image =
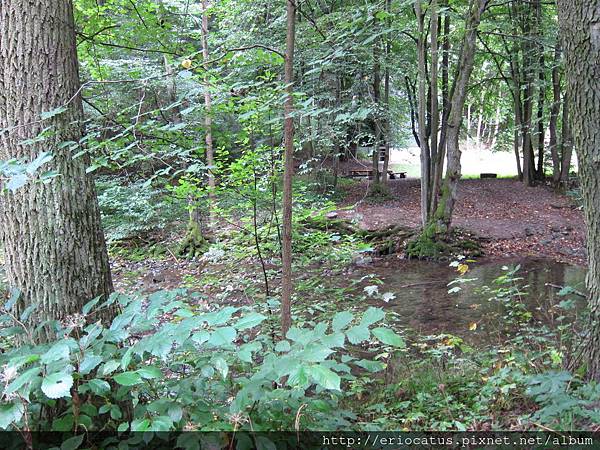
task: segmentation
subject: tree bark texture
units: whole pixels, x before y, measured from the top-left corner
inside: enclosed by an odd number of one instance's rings
[[[72,2],[68,0],[12,0],[0,2],[0,130],[0,159],[16,158],[31,161],[43,151],[53,153],[53,160],[42,170],[54,170],[60,174],[49,183],[32,182],[14,192],[2,195],[0,202],[0,233],[5,253],[6,272],[9,284],[21,290],[22,296],[17,308],[21,310],[29,304],[37,304],[38,308],[29,321],[33,324],[50,319],[61,319],[78,312],[87,301],[99,296],[107,297],[113,290],[105,241],[101,227],[99,209],[93,179],[86,171],[90,161],[87,155],[74,158],[73,144],[64,146],[65,142],[78,143],[83,136],[83,118]],[[64,106],[66,110],[44,121],[41,114]],[[50,129],[42,141],[23,142],[37,138],[46,127]],[[42,339],[51,338],[47,329]]]
[[[588,377],[600,382],[600,0],[558,0],[559,24],[565,53],[569,103],[571,110],[571,120],[572,132],[580,166],[579,170],[588,232],[588,248],[589,270],[587,280],[589,292],[590,321],[585,342],[584,352]]]

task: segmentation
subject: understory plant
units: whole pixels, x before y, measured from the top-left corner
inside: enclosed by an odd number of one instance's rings
[[[60,322],[30,326],[28,320],[34,308],[29,308],[18,318],[13,310],[19,294],[14,293],[3,309],[1,320],[3,352],[0,356],[2,399],[0,407],[0,427],[5,430],[50,430],[74,433],[96,431],[243,430],[338,429],[349,426],[354,417],[352,413],[339,407],[346,385],[355,379],[356,370],[380,371],[384,364],[369,364],[368,359],[357,359],[348,353],[348,347],[376,341],[392,348],[405,346],[402,338],[388,328],[373,326],[384,319],[384,311],[371,307],[359,318],[349,312],[338,312],[331,321],[316,323],[313,327],[291,328],[284,339],[277,337],[273,320],[249,307],[205,307],[198,297],[181,290],[155,292],[149,296],[113,294],[107,301],[92,300],[80,312]],[[41,326],[49,326],[56,332],[56,340],[39,344],[37,337]],[[96,319],[106,309],[118,310],[116,317],[107,325]]]

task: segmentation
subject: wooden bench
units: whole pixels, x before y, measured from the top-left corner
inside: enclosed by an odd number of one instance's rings
[[[373,169],[349,169],[348,176],[353,178],[356,177],[366,177],[373,178]],[[406,178],[406,172],[395,173],[391,170],[388,170],[389,179]]]

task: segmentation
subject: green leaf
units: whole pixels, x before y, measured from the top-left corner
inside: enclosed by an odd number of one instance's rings
[[[267,317],[261,314],[253,312],[240,318],[240,320],[233,326],[239,330],[243,330],[255,327],[264,321]]]
[[[315,383],[326,389],[333,390],[340,390],[340,386],[341,380],[339,376],[335,373],[329,369],[320,365],[314,365],[312,366],[308,366],[306,369],[307,374],[313,379]]]
[[[34,367],[24,372],[8,385],[4,391],[4,394],[15,392],[22,388],[26,384],[32,381],[37,378],[42,368],[38,366],[39,367]]]
[[[181,406],[178,404],[174,403],[170,405],[169,406],[167,412],[168,416],[170,417],[173,422],[178,422],[182,419],[183,415],[183,410]]]
[[[226,380],[228,372],[229,371],[229,367],[227,363],[224,358],[220,357],[218,357],[213,359],[212,363],[215,369],[220,373],[222,378]]]
[[[256,442],[257,450],[277,450],[277,447],[275,443],[271,440],[264,436],[259,436],[256,438]]]
[[[41,360],[42,363],[47,364],[57,361],[65,360],[69,359],[70,351],[68,344],[63,341],[59,341],[50,348],[46,353],[42,355]]]
[[[60,448],[60,450],[74,450],[78,449],[81,445],[83,441],[84,437],[84,435],[78,435],[80,436],[75,436],[64,441]]]
[[[334,352],[331,349],[321,345],[314,344],[310,345],[301,353],[300,358],[308,362],[320,362],[326,360],[329,355]]]
[[[276,344],[275,349],[276,352],[289,352],[291,346],[288,340],[281,340]]]
[[[53,159],[52,155],[46,152],[41,152],[33,161],[29,163],[26,170],[28,174],[32,175],[43,165],[49,162]]]
[[[28,176],[25,174],[17,174],[15,175],[10,177],[9,181],[6,184],[6,188],[12,192],[14,192],[25,185],[28,181]]]
[[[381,320],[385,317],[385,312],[381,308],[369,307],[362,317],[360,325],[368,327],[372,324]]]
[[[366,360],[362,359],[364,360],[356,361],[355,363],[356,365],[365,369],[370,372],[377,372],[383,370],[384,366],[384,364],[378,361],[374,361]]]
[[[105,363],[102,366],[99,371],[100,376],[105,376],[110,374],[116,370],[120,365],[120,362],[117,360],[110,360]]]
[[[208,343],[214,346],[222,346],[226,345],[231,344],[234,339],[236,338],[237,334],[236,330],[232,327],[222,327],[214,330],[209,339]]]
[[[102,361],[102,357],[92,354],[87,354],[84,358],[79,367],[79,373],[82,375],[87,375],[99,365]]]
[[[335,332],[339,331],[346,327],[354,318],[353,314],[348,311],[337,312],[333,318],[332,327]]]
[[[137,372],[128,371],[118,374],[114,376],[114,380],[121,385],[126,386],[132,386],[143,383],[142,378]]]
[[[48,398],[55,399],[66,397],[70,397],[70,389],[73,385],[73,378],[70,373],[62,372],[53,373],[45,377],[42,382],[41,389],[42,391]]]
[[[149,366],[138,369],[136,372],[144,379],[156,379],[164,377],[160,369],[156,367],[152,366]]]
[[[358,344],[369,339],[370,335],[370,332],[367,326],[365,326],[361,325],[353,327],[346,331],[346,335],[351,344]]]
[[[147,419],[136,419],[138,420],[134,420],[131,424],[131,431],[137,432],[142,431],[147,431],[150,427],[150,421]]]
[[[384,344],[389,345],[400,348],[405,348],[406,346],[405,342],[402,337],[397,334],[393,331],[387,328],[378,327],[372,330],[373,335],[381,342]]]
[[[42,120],[46,120],[56,116],[63,113],[67,111],[67,107],[65,106],[61,106],[52,110],[43,112],[40,115],[40,116]]]
[[[109,383],[107,381],[99,379],[92,379],[86,383],[90,390],[97,395],[102,395],[108,392],[110,392],[111,388]]]
[[[288,386],[298,386],[302,387],[306,385],[309,381],[308,376],[304,367],[305,366],[299,365],[296,370],[290,373],[287,382]]]
[[[6,430],[11,424],[19,422],[22,417],[24,413],[24,408],[21,402],[13,404],[0,404],[0,429]]]

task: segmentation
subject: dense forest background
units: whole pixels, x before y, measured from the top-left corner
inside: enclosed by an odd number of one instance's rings
[[[2,307],[0,428],[22,431],[311,430],[596,430],[600,421],[600,85],[600,5],[594,0],[385,0],[235,0],[39,0],[10,0],[0,3],[0,213],[6,304]],[[464,180],[461,159],[464,148],[512,155],[517,176],[505,179],[490,162]],[[393,160],[398,151],[413,147],[419,155],[419,177],[411,177]]]

